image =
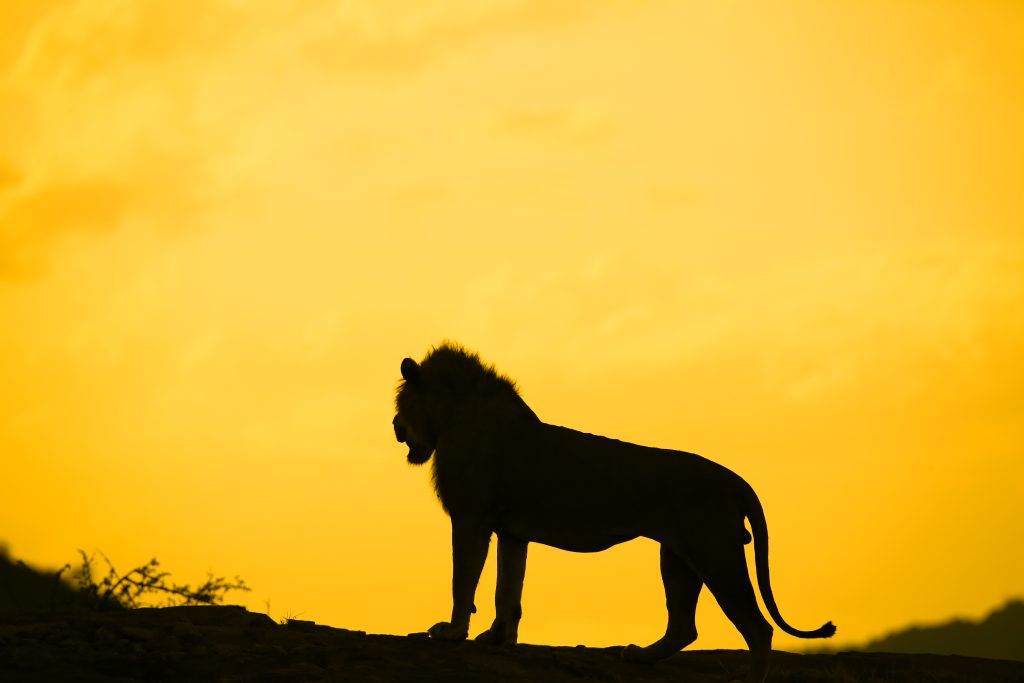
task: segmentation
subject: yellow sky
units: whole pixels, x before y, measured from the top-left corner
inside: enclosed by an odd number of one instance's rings
[[[760,493],[770,522],[774,591],[789,622],[807,629],[832,618],[848,643],[912,622],[979,614],[1024,590],[1020,536],[1024,477],[1024,8],[1017,2],[533,2],[529,1],[178,3],[130,0],[1,2],[0,15],[0,535],[18,558],[55,567],[96,546],[125,568],[155,555],[181,580],[240,573],[253,587],[247,606],[345,627],[395,633],[423,630],[450,610],[448,524],[430,489],[427,470],[408,467],[389,426],[399,361],[447,337],[462,341],[519,381],[525,398],[544,420],[620,438],[699,452],[742,473]],[[665,627],[655,545],[638,541],[595,556],[531,548],[521,638],[530,642],[603,645],[654,640]],[[696,647],[740,647],[740,638],[705,593]],[[481,583],[474,632],[492,619],[493,557]],[[804,643],[778,634],[776,647],[795,649]]]

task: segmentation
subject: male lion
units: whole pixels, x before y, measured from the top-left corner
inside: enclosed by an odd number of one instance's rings
[[[514,383],[459,345],[447,342],[429,352],[420,365],[410,358],[403,359],[393,424],[397,440],[408,445],[408,462],[422,465],[433,456],[433,479],[437,494],[452,523],[453,567],[453,606],[451,620],[429,628],[430,637],[446,640],[466,639],[476,588],[493,532],[499,537],[495,622],[476,639],[495,644],[516,643],[528,542],[536,542],[575,552],[594,552],[643,535],[661,543],[660,561],[668,612],[666,635],[647,647],[628,646],[622,653],[627,660],[649,662],[667,657],[696,640],[695,607],[704,583],[747,642],[752,656],[750,683],[760,683],[766,676],[773,629],[759,609],[747,569],[743,547],[752,538],[743,525],[746,517],[753,533],[757,579],[767,611],[783,631],[800,638],[828,638],[837,630],[830,622],[811,632],[794,629],[781,618],[769,582],[767,526],[761,504],[751,487],[732,471],[695,454],[636,445],[543,423],[518,394]]]

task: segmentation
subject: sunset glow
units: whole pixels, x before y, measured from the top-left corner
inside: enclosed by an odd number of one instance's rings
[[[523,397],[543,420],[635,442],[698,452],[742,474],[761,495],[771,533],[773,585],[782,613],[798,628],[836,622],[838,643],[855,643],[909,623],[980,615],[1024,590],[1021,530],[1024,465],[1024,5],[1016,3],[773,3],[316,0],[280,3],[42,0],[0,5],[0,540],[26,562],[54,568],[95,547],[126,568],[155,557],[184,582],[213,573],[243,576],[254,592],[232,596],[252,609],[382,634],[421,631],[450,613],[450,531],[425,469],[410,467],[390,428],[400,361],[448,338],[460,341],[518,381]],[[665,616],[655,543],[637,541],[597,555],[576,555],[531,545],[520,641],[553,644],[647,643],[663,633]],[[698,648],[742,647],[742,640],[705,591],[698,614]],[[472,634],[493,619],[494,557],[481,580]],[[777,633],[775,647],[796,650],[807,644]]]

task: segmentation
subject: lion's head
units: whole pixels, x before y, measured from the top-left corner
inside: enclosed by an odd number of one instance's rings
[[[420,365],[410,358],[405,358],[400,366],[403,379],[396,396],[396,414],[393,420],[395,435],[398,442],[407,444],[409,449],[407,456],[408,462],[418,465],[425,463],[430,459],[436,446],[437,437],[433,430],[426,408],[426,396],[427,388],[423,386],[423,379]]]
[[[421,465],[431,459],[444,428],[458,428],[458,419],[453,417],[461,406],[486,402],[491,406],[501,405],[500,412],[506,416],[538,420],[519,395],[512,380],[496,371],[494,367],[481,361],[478,355],[455,343],[446,341],[431,350],[420,364],[411,358],[405,358],[401,364],[402,380],[398,387],[395,403],[396,409],[393,425],[397,441],[409,445],[408,462]]]

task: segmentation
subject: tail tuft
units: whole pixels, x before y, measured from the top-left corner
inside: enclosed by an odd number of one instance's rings
[[[830,638],[835,634],[837,629],[831,621],[825,624],[817,629],[809,631],[798,630],[793,628],[786,623],[777,621],[777,623],[784,632],[795,637],[807,639]]]

